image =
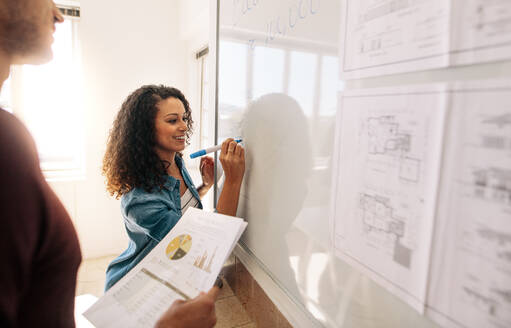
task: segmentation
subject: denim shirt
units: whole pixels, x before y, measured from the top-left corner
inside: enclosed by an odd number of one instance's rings
[[[172,229],[182,216],[181,209],[180,186],[180,181],[171,176],[167,176],[167,180],[162,191],[156,190],[148,192],[143,189],[136,188],[121,197],[121,211],[125,226],[129,239],[129,245],[127,249],[111,262],[106,271],[106,275],[105,292],[143,259],[167,234]],[[198,192],[193,183],[188,173],[180,156],[175,156],[175,162],[179,168],[186,185],[190,190],[192,194],[199,202],[198,207],[202,209],[202,204]]]

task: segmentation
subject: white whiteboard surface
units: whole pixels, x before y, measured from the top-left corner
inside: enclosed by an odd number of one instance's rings
[[[242,239],[243,245],[281,289],[318,327],[438,327],[402,301],[332,254],[328,217],[331,199],[332,167],[338,91],[344,87],[342,81],[338,81],[338,40],[340,25],[340,2],[335,0],[287,0],[283,1],[236,0],[219,2],[218,130],[219,141],[227,137],[243,136],[246,148],[247,168],[238,216],[246,219],[249,225]],[[296,327],[311,327],[309,322],[301,322]]]

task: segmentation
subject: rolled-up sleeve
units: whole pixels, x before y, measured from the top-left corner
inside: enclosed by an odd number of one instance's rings
[[[169,231],[173,228],[180,218],[180,214],[177,210],[176,207],[169,204],[162,199],[150,197],[143,195],[139,195],[138,197],[134,197],[126,204],[125,211],[126,217],[128,222],[136,227],[145,234],[158,242],[162,240]]]

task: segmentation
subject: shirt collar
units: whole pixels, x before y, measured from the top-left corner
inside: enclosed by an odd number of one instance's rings
[[[167,175],[167,181],[164,186],[170,190],[172,190],[180,183],[179,180],[169,175]],[[184,180],[185,178],[185,176],[183,172],[183,160],[180,156],[176,154],[175,157],[175,162],[179,169],[183,177]]]
[[[177,165],[180,170],[181,172],[182,170],[183,164],[183,160],[181,156],[177,154],[176,153],[174,160],[175,158],[175,161]]]

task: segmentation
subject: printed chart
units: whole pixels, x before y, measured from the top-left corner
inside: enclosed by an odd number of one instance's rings
[[[192,246],[192,239],[190,235],[180,235],[172,240],[168,245],[166,249],[166,254],[168,258],[172,260],[176,260],[180,259],[186,255],[190,250]]]
[[[211,273],[211,266],[215,257],[217,249],[215,249],[215,250],[212,254],[208,254],[208,250],[205,250],[202,256],[197,256],[195,260],[193,265],[198,268],[209,273]]]

